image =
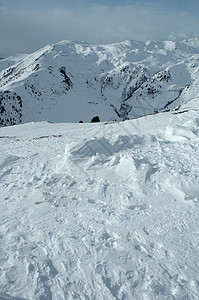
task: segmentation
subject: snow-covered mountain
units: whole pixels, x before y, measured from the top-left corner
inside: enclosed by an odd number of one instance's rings
[[[119,44],[95,46],[77,42],[62,42],[42,49],[32,54],[17,55],[0,61],[1,75],[0,107],[1,125],[20,125],[0,127],[0,300],[126,300],[199,299],[199,239],[198,235],[199,219],[199,56],[199,39],[178,42],[139,42],[127,41]],[[99,116],[101,123],[70,124],[65,122],[89,121],[95,116]],[[22,124],[26,122],[42,120],[52,121]],[[116,119],[125,122],[111,122]]]
[[[56,44],[47,46],[30,55],[17,55],[0,61],[0,125],[7,125],[46,120],[53,122],[90,122],[94,116],[99,116],[101,121],[130,119],[140,116],[173,109],[190,100],[196,98],[199,94],[199,38],[176,42],[172,41],[156,42],[150,42],[127,41],[121,43],[97,46],[81,42],[62,41]]]

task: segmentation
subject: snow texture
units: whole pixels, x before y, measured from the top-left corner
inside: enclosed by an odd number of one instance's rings
[[[160,113],[122,122],[106,122],[85,124],[52,124],[47,122],[31,123],[0,128],[0,208],[0,300],[63,300],[68,299],[94,300],[193,299],[199,298],[199,140],[199,127],[198,98],[185,104],[177,111]],[[165,43],[165,51],[172,51],[174,45]]]

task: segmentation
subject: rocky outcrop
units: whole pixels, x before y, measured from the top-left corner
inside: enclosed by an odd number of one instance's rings
[[[0,126],[6,126],[20,124],[22,121],[22,100],[20,96],[15,93],[9,92],[11,91],[7,91],[1,92],[0,90]]]

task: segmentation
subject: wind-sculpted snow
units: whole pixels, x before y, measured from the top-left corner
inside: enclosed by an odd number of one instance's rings
[[[23,107],[20,113],[22,117],[16,119],[16,124],[29,122],[46,120],[52,122],[90,122],[96,115],[102,121],[134,119],[141,116],[174,109],[184,103],[198,97],[199,91],[198,76],[199,72],[198,47],[198,39],[177,42],[172,41],[158,42],[146,42],[126,41],[121,43],[97,46],[81,42],[63,41],[56,44],[47,46],[29,55],[22,55],[0,60],[0,92],[8,91],[16,94],[22,99]],[[6,116],[2,115],[2,125],[12,125]],[[6,105],[6,115],[12,114],[12,106]]]
[[[199,219],[199,134],[198,100],[194,99],[177,111],[161,113],[128,121],[84,124],[53,124],[45,122],[24,124],[0,129],[0,253],[0,299],[51,300],[79,299],[83,300],[172,299],[199,299],[199,255],[199,239],[198,235]]]

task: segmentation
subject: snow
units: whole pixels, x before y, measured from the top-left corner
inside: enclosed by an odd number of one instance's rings
[[[17,54],[19,55],[14,55],[10,57],[6,58],[0,59],[0,71],[4,70],[4,69],[8,68],[13,65],[19,62],[24,60],[28,55],[29,54]]]
[[[94,45],[77,41],[63,41],[52,45],[48,45],[32,54],[18,55],[0,61],[0,107],[3,112],[0,118],[0,126],[10,125],[31,122],[47,121],[52,122],[90,122],[94,116],[99,116],[101,121],[124,120],[173,109],[194,98],[198,98],[199,88],[199,58],[198,53],[199,37],[183,41],[151,41],[145,42],[129,40],[119,43],[104,45]],[[20,109],[16,97],[20,97]],[[12,104],[13,94],[16,96]],[[9,95],[4,94],[9,91]]]
[[[173,41],[166,41],[164,42],[165,48],[165,50],[170,51],[171,51],[175,50],[176,46],[176,43]]]
[[[0,61],[0,96],[3,126],[22,122],[26,124],[0,128],[0,300],[59,300],[72,299],[88,300],[199,299],[199,244],[198,240],[199,214],[199,118],[198,110],[199,74],[198,37],[184,41],[147,42],[127,41],[121,43],[98,46],[76,41],[63,41],[43,48],[32,54],[17,55]],[[100,116],[101,123],[76,123],[81,120],[88,122],[95,116]],[[132,118],[121,123],[115,120]]]
[[[161,113],[123,122],[112,122],[85,124],[64,123],[54,124],[46,122],[32,123],[0,128],[0,208],[0,299],[54,300],[77,299],[85,300],[118,299],[199,299],[199,244],[198,240],[199,214],[199,127],[198,98],[186,103],[177,111]]]

